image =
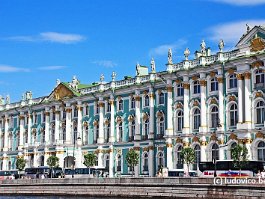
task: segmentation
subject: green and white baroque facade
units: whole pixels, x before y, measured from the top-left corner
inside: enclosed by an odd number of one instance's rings
[[[195,51],[195,59],[189,60],[190,51],[186,49],[184,53],[185,59],[179,63],[173,63],[171,50],[169,48],[166,70],[161,72],[156,72],[154,59],[151,63],[151,72],[148,72],[148,67],[136,65],[136,77],[127,77],[119,81],[115,79],[116,75],[113,71],[111,82],[105,82],[102,74],[99,82],[88,85],[80,83],[75,76],[71,82],[61,82],[57,79],[57,85],[48,97],[32,98],[31,92],[27,92],[20,102],[11,103],[8,95],[5,100],[1,98],[0,113],[0,165],[2,170],[15,169],[15,164],[17,157],[24,157],[27,162],[27,167],[46,165],[47,158],[51,155],[58,155],[60,166],[66,168],[83,167],[83,154],[90,152],[95,152],[98,158],[97,165],[109,168],[110,178],[116,173],[129,174],[130,172],[125,160],[126,154],[132,147],[140,153],[139,165],[135,169],[137,175],[145,175],[154,176],[160,165],[170,169],[182,168],[183,164],[179,157],[182,148],[189,146],[196,150],[197,161],[212,161],[216,159],[226,160],[231,158],[230,148],[236,143],[244,143],[249,151],[249,159],[258,160],[265,160],[265,145],[264,141],[265,125],[265,86],[264,79],[265,69],[264,65],[265,55],[265,28],[261,26],[256,26],[247,31],[240,39],[233,51],[223,52],[224,42],[220,41],[218,54],[211,55],[210,49],[203,40],[199,51]],[[190,167],[196,168],[196,163]]]

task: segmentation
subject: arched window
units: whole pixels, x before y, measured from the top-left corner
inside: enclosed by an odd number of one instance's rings
[[[149,96],[147,94],[144,99],[144,106],[149,106]]]
[[[215,142],[212,146],[212,160],[213,162],[217,160],[219,160],[219,147]]]
[[[197,107],[194,111],[193,120],[193,130],[199,130],[200,124],[200,111]]]
[[[164,116],[161,116],[158,120],[158,134],[162,135],[160,136],[164,135],[165,127],[165,125]]]
[[[84,137],[83,144],[86,145],[88,144],[89,132],[89,128],[87,124],[85,127],[85,133]]]
[[[105,156],[105,168],[108,172],[109,168],[109,155],[107,153]]]
[[[24,141],[26,143],[28,143],[28,130],[25,130]]]
[[[97,143],[97,140],[99,136],[99,125],[98,124],[94,126],[94,143]]]
[[[183,111],[181,110],[177,112],[177,121],[176,119],[177,123],[176,125],[177,127],[177,131],[182,131],[184,123],[183,118]]]
[[[66,118],[66,111],[63,111],[63,120],[67,119]]]
[[[193,170],[197,170],[198,167],[200,162],[201,157],[200,153],[201,155],[200,145],[196,144],[194,148],[195,154],[195,160],[193,166]]]
[[[230,89],[235,88],[237,88],[237,79],[235,74],[233,74],[229,76],[229,87]]]
[[[258,160],[261,161],[265,161],[265,144],[262,140],[261,143],[260,141],[257,148],[258,156]]]
[[[73,115],[74,118],[78,117],[78,110],[76,106],[74,109],[74,117]]]
[[[179,146],[177,150],[177,163],[176,168],[179,169],[183,169],[183,159],[181,155],[181,150],[182,152],[183,148],[182,146]]]
[[[105,137],[104,135],[105,139],[105,142],[108,143],[109,142],[110,134],[110,122],[108,122],[105,126]]]
[[[51,139],[50,139],[53,144],[55,141],[55,131],[54,126],[51,131]]]
[[[89,115],[89,106],[87,104],[85,107],[85,114],[88,115]]]
[[[194,81],[193,87],[195,89],[193,90],[194,92],[192,93],[196,94],[199,94],[200,92],[200,85],[198,80]]]
[[[121,121],[118,125],[118,129],[119,137],[118,141],[121,142],[123,141],[123,125]]]
[[[218,117],[219,119],[218,114],[218,110],[217,106],[215,106],[213,107],[212,108],[210,113],[211,115],[210,114],[211,118],[211,128],[216,128],[218,124]]]
[[[184,94],[183,84],[181,83],[182,84],[178,84],[177,87],[177,97],[183,96]]]
[[[148,172],[148,154],[146,151],[143,155],[143,172]]]
[[[158,169],[165,167],[164,166],[164,156],[163,152],[159,151],[161,152],[158,152],[157,157],[157,163]]]
[[[45,129],[43,129],[41,135],[41,143],[45,143],[45,133],[46,133]]]
[[[96,103],[95,106],[95,113],[98,114],[99,112],[99,103]]]
[[[11,161],[8,161],[8,170],[11,170],[12,169],[12,165]]]
[[[211,86],[210,91],[218,91],[218,82],[216,77],[215,77],[211,79]]]
[[[116,170],[117,172],[121,172],[122,162],[122,158],[120,154],[118,154],[117,157],[117,165]]]
[[[159,105],[160,105],[164,104],[164,100],[165,102],[164,97],[164,93],[161,92],[159,95],[159,100],[158,101]]]
[[[237,106],[236,104],[232,104],[230,107],[229,114],[229,118],[230,116],[229,121],[229,126],[231,127],[236,126],[237,122],[238,122],[237,111]]]
[[[263,101],[259,101],[256,106],[256,124],[264,124],[265,118],[265,105]]]
[[[148,133],[149,135],[149,118],[147,118],[144,122],[144,127],[143,131],[144,129],[143,135],[143,139],[147,139]]]
[[[264,74],[262,70],[260,69],[256,71],[255,74],[255,83],[256,83],[255,87],[260,87],[264,88],[264,82],[265,82],[264,78]]]
[[[121,98],[118,102],[118,110],[121,111],[123,110],[123,100]]]
[[[107,112],[111,112],[111,102],[109,102],[111,101],[107,102]]]
[[[130,108],[133,109],[135,109],[135,98],[133,97],[132,96],[131,101]]]
[[[62,129],[62,139],[65,144],[66,141],[66,128],[64,126]]]
[[[76,143],[77,137],[77,127],[74,127],[73,137],[72,138],[72,142],[73,144]]]
[[[131,136],[135,136],[135,121],[134,119],[131,123]]]

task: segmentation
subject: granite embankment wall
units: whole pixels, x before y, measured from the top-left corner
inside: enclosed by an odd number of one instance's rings
[[[188,199],[197,198],[224,198],[231,199],[236,198],[249,199],[261,199],[265,198],[265,184],[260,184],[228,185],[213,185],[213,179],[201,178],[95,178],[90,178],[83,179],[74,178],[72,179],[45,179],[23,180],[22,179],[16,180],[8,180],[0,181],[0,195],[58,195],[81,196],[90,196],[130,198],[128,197],[137,198],[147,198],[151,197],[164,198],[190,198]]]

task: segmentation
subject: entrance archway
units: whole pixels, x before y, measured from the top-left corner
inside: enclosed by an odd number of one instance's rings
[[[74,168],[75,164],[75,158],[72,156],[66,156],[64,159],[64,168]]]

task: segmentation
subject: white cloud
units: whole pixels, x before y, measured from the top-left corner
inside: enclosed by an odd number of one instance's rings
[[[175,50],[182,49],[187,43],[187,41],[182,39],[179,39],[179,40],[170,44],[164,44],[151,49],[149,52],[150,57],[151,56],[155,56],[155,55],[159,56],[166,55],[168,52],[168,50],[170,47],[173,53],[177,51]]]
[[[263,4],[265,4],[265,0],[211,0],[209,1],[224,3],[232,5],[241,6],[253,6]]]
[[[65,66],[43,66],[45,67],[40,67],[37,69],[42,70],[48,70],[46,71],[51,70],[59,70],[67,67]]]
[[[233,22],[222,24],[217,25],[212,27],[207,30],[209,32],[210,38],[210,39],[214,41],[218,41],[221,39],[223,39],[226,44],[230,43],[231,44],[236,44],[239,40],[241,36],[245,33],[246,33],[246,25],[247,23],[250,27],[254,27],[256,25],[261,25],[265,24],[265,19],[262,19],[258,20],[248,20]]]
[[[26,68],[22,68],[6,65],[0,65],[0,72],[4,73],[19,72],[29,72],[30,70]]]
[[[83,36],[76,34],[68,34],[53,32],[42,32],[44,33],[40,33],[42,40],[53,42],[62,43],[66,43],[66,44],[79,42],[85,39]]]
[[[117,66],[117,64],[110,60],[98,60],[100,61],[94,61],[91,63],[96,64],[98,65],[101,66],[108,68],[112,68],[116,66]]]
[[[52,32],[42,32],[37,35],[27,36],[18,36],[8,37],[7,39],[16,41],[29,42],[39,42],[46,41],[50,42],[68,44],[80,42],[86,39],[84,36],[77,34],[71,34]]]

